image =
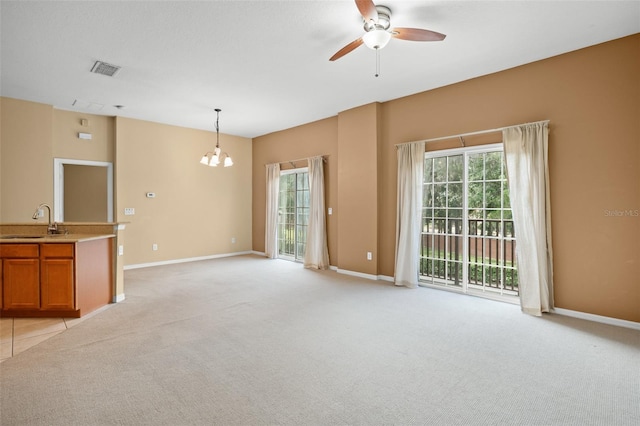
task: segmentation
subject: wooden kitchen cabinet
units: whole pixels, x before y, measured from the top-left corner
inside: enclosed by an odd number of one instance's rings
[[[41,249],[41,262],[40,266],[41,278],[41,310],[67,310],[74,309],[75,305],[74,283],[75,279],[74,258],[74,244],[42,244]]]
[[[112,237],[103,238],[85,238],[71,242],[11,243],[0,243],[0,316],[27,317],[80,317],[111,302],[113,285]]]
[[[40,305],[39,264],[39,259],[3,259],[3,273],[4,277],[3,284],[3,289],[4,309],[39,309]]]
[[[40,302],[39,249],[38,244],[16,244],[2,248],[2,287],[3,309],[40,309]]]

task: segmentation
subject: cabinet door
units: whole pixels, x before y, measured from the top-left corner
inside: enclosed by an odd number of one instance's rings
[[[3,259],[3,309],[39,309],[40,305],[39,259]]]
[[[73,259],[43,259],[41,262],[41,310],[73,309],[75,305],[74,300],[74,263]]]

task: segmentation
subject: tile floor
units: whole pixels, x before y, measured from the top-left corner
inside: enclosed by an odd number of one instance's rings
[[[0,318],[0,362],[10,358],[54,336],[102,311],[104,307],[80,318]]]

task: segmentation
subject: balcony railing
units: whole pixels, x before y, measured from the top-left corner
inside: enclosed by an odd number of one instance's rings
[[[518,277],[516,265],[516,244],[513,220],[485,219],[469,219],[468,250],[468,283],[471,288],[491,289],[504,291],[508,294],[518,295]],[[460,286],[462,281],[463,255],[462,219],[448,219],[448,228],[446,219],[434,219],[424,231],[422,235],[422,242],[420,271],[421,275],[449,285]]]

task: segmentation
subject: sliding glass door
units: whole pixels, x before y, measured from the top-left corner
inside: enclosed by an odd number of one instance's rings
[[[291,260],[302,261],[304,257],[306,241],[309,211],[309,194],[308,171],[307,167],[298,169],[288,170],[281,171],[279,191],[278,238],[278,253],[279,257]]]
[[[425,154],[423,195],[422,239],[420,269],[420,281],[424,284],[443,286],[458,289],[465,292],[479,292],[508,297],[518,295],[518,281],[515,252],[516,242],[501,144],[488,147],[460,149],[443,152],[434,152]]]

